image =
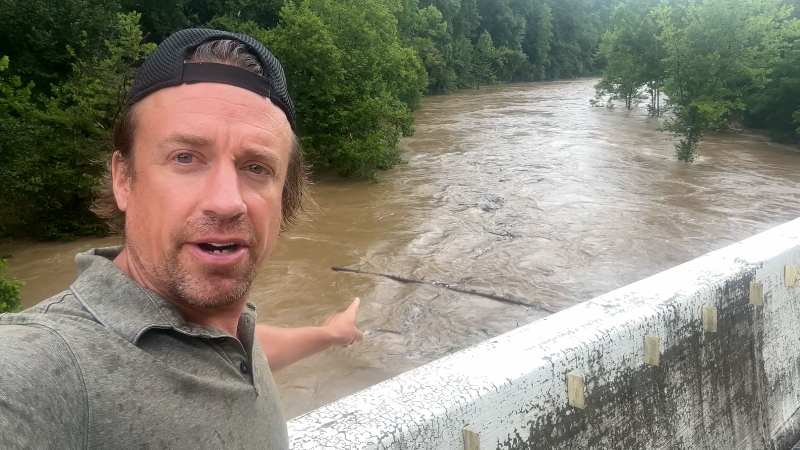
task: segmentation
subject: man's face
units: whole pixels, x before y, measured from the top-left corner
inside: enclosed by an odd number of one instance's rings
[[[115,157],[114,191],[119,208],[126,213],[126,246],[138,276],[151,288],[172,300],[194,307],[215,307],[235,304],[244,298],[257,272],[272,252],[280,230],[281,218],[281,200],[292,144],[292,132],[285,113],[268,100],[242,88],[216,83],[199,83],[160,90],[141,101],[136,108],[136,127],[132,178],[126,177]]]

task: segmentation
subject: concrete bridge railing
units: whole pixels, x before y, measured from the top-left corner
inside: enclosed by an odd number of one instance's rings
[[[292,450],[319,449],[610,449],[664,448],[677,449],[787,449],[800,439],[800,292],[797,269],[800,264],[800,218],[766,232],[431,363],[323,407],[289,422]]]

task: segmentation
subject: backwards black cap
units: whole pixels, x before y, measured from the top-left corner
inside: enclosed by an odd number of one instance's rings
[[[146,60],[136,75],[131,90],[126,99],[126,105],[131,106],[150,94],[161,89],[186,84],[205,82],[214,82],[228,84],[246,89],[268,98],[284,111],[292,128],[295,129],[296,115],[293,103],[288,94],[284,72],[278,60],[258,41],[246,35],[216,30],[194,28],[182,30],[173,34],[163,41]],[[263,75],[258,75],[245,69],[229,65],[209,63],[184,63],[201,44],[218,40],[232,40],[244,44],[252,55],[257,58],[263,69]]]

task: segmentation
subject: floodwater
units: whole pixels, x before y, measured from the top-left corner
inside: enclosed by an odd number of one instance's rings
[[[426,98],[417,116],[416,135],[403,141],[409,163],[382,174],[380,184],[325,177],[312,189],[320,211],[280,241],[268,266],[259,275],[251,294],[262,322],[282,326],[319,325],[327,316],[348,306],[355,295],[363,299],[358,324],[368,333],[365,342],[350,347],[331,349],[275,374],[288,419],[393,376],[550,314],[543,309],[507,304],[430,285],[409,284],[371,275],[335,272],[330,267],[343,266],[415,279],[442,282],[560,310],[623,286],[800,216],[800,156],[793,148],[771,143],[758,134],[729,132],[708,137],[700,147],[701,158],[691,165],[676,161],[670,136],[656,131],[658,120],[648,117],[643,108],[632,111],[590,107],[595,80],[583,80],[512,85]],[[26,281],[22,297],[27,307],[66,288],[75,277],[73,254],[93,247],[116,244],[116,238],[80,240],[72,243],[13,244],[0,247],[0,256],[12,254],[6,274]]]

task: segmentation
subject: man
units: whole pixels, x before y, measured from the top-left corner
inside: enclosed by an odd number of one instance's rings
[[[271,372],[333,345],[346,346],[364,337],[354,324],[359,301],[318,328],[280,329],[257,325],[254,306],[245,300],[252,281],[271,253],[281,230],[293,224],[302,207],[306,173],[294,131],[295,113],[279,62],[252,37],[219,31],[192,29],[173,34],[148,58],[135,78],[124,116],[116,128],[110,170],[94,209],[125,239],[122,248],[95,249],[76,257],[80,275],[68,290],[19,314],[0,315],[0,449],[222,449],[287,449],[288,436]]]

